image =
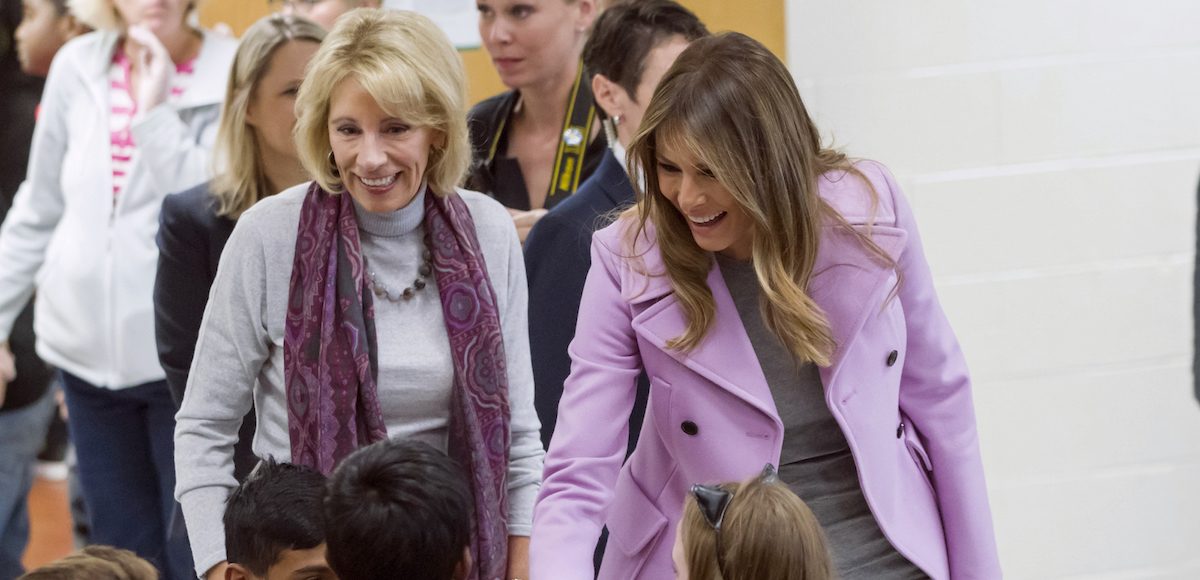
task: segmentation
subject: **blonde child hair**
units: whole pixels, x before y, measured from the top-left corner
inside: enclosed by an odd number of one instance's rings
[[[29,572],[19,578],[22,580],[158,580],[159,574],[153,566],[130,551],[107,546],[93,545],[73,554]]]
[[[761,475],[741,483],[728,483],[718,486],[694,485],[686,501],[679,529],[682,554],[688,580],[828,580],[834,577],[833,566],[820,524],[806,504],[778,479],[774,467],[768,464]],[[684,577],[684,570],[678,570],[680,579]]]

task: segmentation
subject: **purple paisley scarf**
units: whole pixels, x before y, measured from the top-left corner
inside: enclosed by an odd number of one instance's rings
[[[368,288],[354,205],[348,194],[330,195],[315,183],[310,187],[301,210],[289,295],[284,344],[285,381],[288,400],[288,423],[293,463],[308,465],[328,475],[340,460],[359,447],[386,438],[386,429],[379,404],[376,380],[378,366],[372,295]],[[474,579],[487,580],[504,577],[507,570],[507,475],[510,440],[507,370],[497,304],[468,208],[456,193],[440,196],[426,193],[424,222],[447,329],[455,377],[451,401],[448,451],[470,475],[476,510],[473,533]]]

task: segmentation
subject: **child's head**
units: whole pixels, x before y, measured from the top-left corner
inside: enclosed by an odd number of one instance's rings
[[[27,74],[43,77],[47,76],[52,59],[59,49],[70,39],[87,31],[67,10],[66,0],[22,0],[23,8],[23,15],[21,23],[15,33],[18,57],[23,71]]]
[[[19,580],[158,580],[159,574],[152,565],[129,551],[101,545],[91,545],[76,553],[27,573]]]
[[[224,520],[228,566],[225,580],[269,578],[317,578],[331,580],[336,579],[325,559],[325,527],[322,506],[325,493],[326,478],[314,469],[267,459],[232,494],[227,503]]]
[[[396,578],[415,580],[448,580],[465,578],[471,569],[470,538],[473,511],[471,491],[461,470],[454,461],[428,444],[412,440],[387,440],[362,448],[346,458],[331,476],[325,505],[328,539],[328,560],[340,580],[382,580]]]
[[[820,525],[809,508],[776,477],[774,468],[768,464],[762,475],[742,483],[730,483],[719,486],[695,485],[685,502],[684,512],[678,528],[672,556],[678,580],[827,580],[833,577],[833,567]]]

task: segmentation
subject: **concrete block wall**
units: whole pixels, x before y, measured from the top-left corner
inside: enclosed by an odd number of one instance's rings
[[[1197,181],[1200,176],[1200,1],[1189,0],[786,0],[788,60],[808,105],[827,137],[856,156],[878,159],[891,167],[913,202],[943,303],[961,339],[975,378],[975,398],[1001,556],[1007,579],[1200,579],[1200,407],[1191,394],[1191,304]]]

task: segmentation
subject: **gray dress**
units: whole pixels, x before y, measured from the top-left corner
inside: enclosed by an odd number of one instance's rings
[[[822,383],[816,366],[811,363],[799,364],[774,334],[765,326],[759,307],[760,287],[751,261],[735,260],[718,255],[717,261],[772,393],[784,430],[779,470],[780,479],[809,506],[824,529],[839,577],[843,580],[872,579],[923,579],[929,577],[897,551],[883,534],[868,506],[861,490],[853,457],[841,429],[827,407]]]

